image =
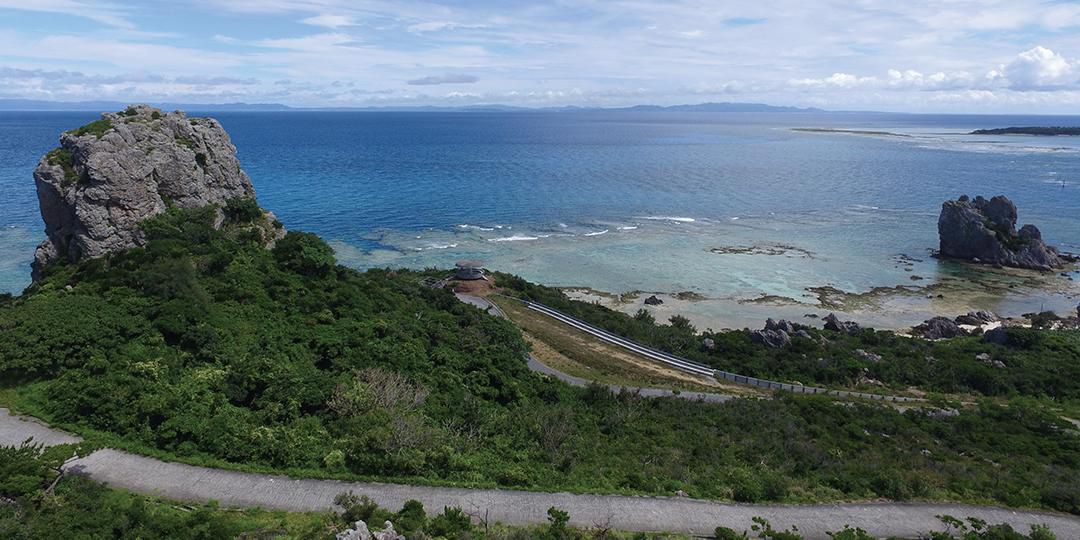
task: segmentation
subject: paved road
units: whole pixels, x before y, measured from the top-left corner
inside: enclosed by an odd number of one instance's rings
[[[686,391],[677,392],[667,389],[606,384],[611,391],[617,393],[624,389],[634,392],[646,397],[671,397],[688,400],[712,402],[721,402],[733,399],[739,396],[726,394]],[[574,386],[585,387],[590,381],[561,372],[542,363],[530,354],[527,359],[529,368],[534,371],[548,375]],[[475,306],[493,315],[504,318],[510,319],[499,307],[484,298],[460,293],[456,293],[457,298],[461,301]]]
[[[1065,515],[963,505],[911,504],[759,505],[729,504],[683,498],[615,496],[418,486],[288,478],[284,476],[243,473],[172,463],[106,448],[65,464],[67,472],[82,474],[111,486],[170,499],[197,502],[215,500],[227,507],[255,507],[301,511],[331,510],[335,495],[347,490],[368,496],[386,508],[399,509],[408,499],[420,500],[432,513],[446,506],[456,506],[473,515],[494,522],[514,524],[546,523],[546,510],[553,506],[570,511],[572,524],[585,527],[608,526],[624,530],[681,532],[696,535],[709,535],[717,525],[746,530],[754,516],[762,516],[781,528],[796,525],[808,539],[826,539],[826,532],[839,530],[846,524],[858,525],[875,535],[912,538],[943,527],[935,515],[947,514],[959,517],[977,517],[991,523],[1009,522],[1015,529],[1027,531],[1031,524],[1047,524],[1063,539],[1080,538],[1080,518]],[[18,444],[30,437],[47,444],[76,442],[79,438],[15,416],[0,407],[0,445]]]

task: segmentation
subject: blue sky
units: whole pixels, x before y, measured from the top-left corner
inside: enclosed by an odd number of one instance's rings
[[[1043,0],[847,0],[666,1],[626,0],[479,1],[209,0],[178,1],[0,0],[0,98],[197,102],[273,102],[299,106],[459,105],[497,103],[526,106],[663,104],[736,101],[831,108],[937,112],[997,112],[1080,113],[1080,1]]]

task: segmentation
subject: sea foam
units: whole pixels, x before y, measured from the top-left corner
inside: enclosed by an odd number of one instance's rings
[[[694,218],[687,217],[671,216],[647,216],[639,218],[641,219],[659,221],[670,221],[684,223],[692,223],[696,221]]]
[[[536,236],[518,235],[514,235],[507,237],[500,237],[487,239],[488,242],[502,242],[525,241],[531,241],[540,239]]]

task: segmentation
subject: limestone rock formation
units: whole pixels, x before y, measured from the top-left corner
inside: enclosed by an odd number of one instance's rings
[[[966,314],[956,317],[955,322],[962,325],[979,326],[990,323],[1000,321],[1000,317],[992,312],[986,311],[973,311]]]
[[[1000,195],[987,200],[980,196],[972,200],[965,195],[956,200],[945,201],[938,222],[941,256],[970,260],[975,262],[1046,271],[1062,267],[1064,262],[1057,251],[1043,242],[1039,229],[1033,225],[1024,225],[1018,232],[1016,228],[1017,208],[1007,197]]]
[[[753,342],[758,343],[770,348],[783,348],[790,344],[793,336],[798,336],[810,339],[813,337],[807,332],[807,326],[783,320],[776,321],[770,318],[766,322],[764,329],[760,330],[755,330],[750,333],[750,337]]]
[[[968,334],[954,321],[945,317],[934,317],[917,326],[912,329],[912,333],[932,340],[952,338]]]
[[[405,536],[398,533],[390,521],[385,521],[383,530],[372,532],[364,521],[356,521],[352,527],[336,534],[335,536],[336,540],[405,540]]]
[[[831,313],[823,318],[824,328],[828,330],[850,334],[858,333],[861,329],[857,323],[853,321],[842,321],[833,313]]]
[[[165,113],[145,105],[136,105],[118,113],[104,113],[101,119],[61,135],[59,147],[42,158],[34,172],[39,203],[48,238],[36,250],[33,265],[34,280],[38,279],[44,266],[59,260],[75,261],[95,257],[141,245],[144,239],[139,223],[166,210],[171,204],[184,209],[213,205],[224,206],[230,199],[253,198],[255,194],[251,181],[241,168],[229,136],[217,121],[209,118],[189,118],[182,112]],[[269,244],[285,234],[280,226],[266,232],[265,238]],[[274,217],[267,213],[267,223],[274,223]],[[219,226],[225,215],[220,213]]]

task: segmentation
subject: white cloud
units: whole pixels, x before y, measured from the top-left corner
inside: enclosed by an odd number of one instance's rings
[[[479,29],[486,28],[486,25],[478,24],[464,24],[447,21],[428,21],[409,25],[406,29],[409,33],[419,34],[446,31],[458,29]]]
[[[1041,91],[1065,89],[1080,89],[1080,61],[1072,60],[1047,48],[1039,46],[1019,54],[1009,63],[990,70],[980,77],[966,71],[944,72],[925,74],[915,70],[888,69],[885,77],[869,76],[859,76],[847,73],[837,73],[825,78],[793,79],[789,81],[791,87],[805,89],[844,89],[945,91],[950,90],[981,92],[1004,88],[1016,91]]]
[[[90,2],[75,0],[0,0],[0,9],[10,9],[75,16],[119,28],[133,30],[136,26],[127,19],[124,9],[114,4],[105,2]]]
[[[1080,61],[1071,60],[1047,48],[1039,46],[1019,54],[1014,60],[1000,69],[992,72],[995,78],[1005,79],[1010,88],[1020,90],[1048,90],[1080,86]]]
[[[480,79],[476,76],[464,74],[446,74],[437,76],[428,76],[407,81],[408,85],[417,85],[421,86],[426,85],[457,84],[468,84],[475,83]]]
[[[301,20],[302,23],[314,26],[324,27],[333,29],[337,29],[342,27],[351,26],[355,24],[351,17],[342,15],[322,14],[315,16],[306,18]]]

